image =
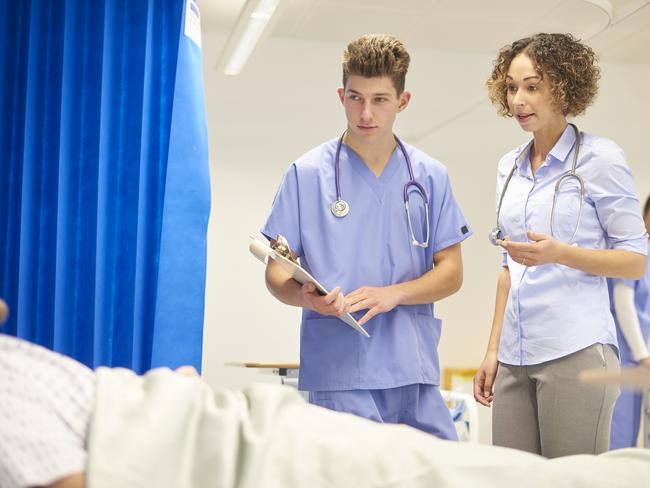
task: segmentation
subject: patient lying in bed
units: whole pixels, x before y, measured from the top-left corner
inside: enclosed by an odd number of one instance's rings
[[[158,368],[141,377],[127,370],[101,368],[94,372],[74,361],[24,341],[0,334],[0,485],[4,488],[43,486],[62,488],[88,488],[319,487],[367,487],[547,486],[598,487],[637,486],[640,480],[650,480],[650,452],[639,449],[622,450],[598,456],[574,456],[552,460],[522,452],[489,446],[443,441],[405,426],[380,424],[306,404],[295,390],[278,385],[258,385],[239,391],[212,389],[201,380]]]

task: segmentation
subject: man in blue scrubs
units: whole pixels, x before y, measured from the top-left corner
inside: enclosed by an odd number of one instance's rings
[[[332,139],[306,153],[291,165],[285,173],[262,233],[270,239],[283,235],[303,266],[331,292],[321,297],[312,284],[302,286],[270,259],[266,272],[266,283],[272,294],[282,302],[302,308],[299,388],[310,392],[310,402],[334,410],[353,413],[379,422],[407,424],[445,439],[457,439],[451,418],[439,391],[440,372],[437,351],[442,322],[434,316],[432,304],[458,291],[462,282],[461,242],[472,234],[453,196],[445,166],[407,143],[402,146],[392,132],[396,116],[408,106],[411,94],[403,89],[410,58],[402,43],[390,35],[366,35],[350,43],[343,56],[343,88],[337,90],[347,118],[347,129],[341,138]],[[368,339],[336,317],[350,311],[371,335]],[[405,193],[408,197],[410,224],[405,205]],[[346,202],[336,210],[334,202]]]

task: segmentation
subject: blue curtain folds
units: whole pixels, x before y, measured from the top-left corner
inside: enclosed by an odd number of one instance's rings
[[[0,3],[0,261],[0,293],[13,311],[2,330],[69,355],[92,367],[103,365],[129,367],[139,372],[158,366],[201,365],[206,256],[206,236],[210,202],[206,130],[200,47],[184,34],[186,2],[179,0],[35,0]]]

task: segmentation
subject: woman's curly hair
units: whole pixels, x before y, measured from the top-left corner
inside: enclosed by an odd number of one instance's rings
[[[503,116],[513,116],[508,106],[506,76],[512,60],[521,52],[529,56],[535,66],[537,72],[542,78],[547,77],[553,98],[561,113],[565,115],[576,116],[582,114],[593,101],[597,93],[600,76],[600,69],[597,65],[597,57],[592,49],[569,34],[556,34],[540,33],[524,38],[502,48],[493,64],[493,70],[486,83],[492,103],[497,106],[498,113]]]

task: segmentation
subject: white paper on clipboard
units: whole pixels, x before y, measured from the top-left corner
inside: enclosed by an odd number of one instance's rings
[[[323,294],[327,294],[328,290],[324,287],[310,274],[303,268],[277,253],[267,245],[253,237],[249,247],[250,252],[262,262],[266,263],[269,257],[273,259],[279,264],[297,281],[302,284],[309,282],[313,283],[318,291]],[[338,318],[351,327],[355,329],[365,336],[370,337],[366,331],[349,312],[338,317]]]

